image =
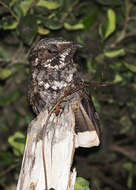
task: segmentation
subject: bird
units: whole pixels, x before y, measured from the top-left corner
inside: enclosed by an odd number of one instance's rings
[[[88,91],[87,87],[85,86],[85,82],[81,74],[78,64],[73,61],[76,50],[82,47],[81,45],[75,42],[61,38],[46,38],[42,39],[31,49],[29,57],[30,67],[30,73],[28,85],[28,99],[31,106],[35,114],[37,115],[44,109],[50,110],[53,105],[56,104],[60,97],[64,96],[65,93],[71,91],[72,99],[74,99],[74,96],[78,95],[79,101],[80,106],[74,111],[75,117],[75,123],[77,131],[89,131],[93,126],[99,136],[100,136],[99,118],[93,103],[91,96]]]

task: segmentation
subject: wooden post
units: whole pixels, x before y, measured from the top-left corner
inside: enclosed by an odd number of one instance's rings
[[[77,135],[75,132],[75,116],[71,105],[66,105],[63,110],[63,114],[59,114],[57,118],[55,113],[52,113],[50,117],[47,125],[45,131],[45,135],[43,139],[43,133],[44,125],[46,122],[49,114],[46,109],[40,113],[37,118],[33,120],[29,126],[27,134],[27,140],[23,158],[22,165],[17,187],[17,190],[61,190],[74,190],[74,188],[76,177],[76,168],[71,172],[71,167],[75,150],[78,146],[86,147],[99,146],[99,139],[95,130],[89,132],[91,135],[91,139],[86,137],[88,132],[79,133]]]

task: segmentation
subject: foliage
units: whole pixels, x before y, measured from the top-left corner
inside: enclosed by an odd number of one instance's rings
[[[75,186],[75,190],[84,190],[82,189],[86,190],[89,190],[89,182],[83,178],[81,177],[77,177]]]
[[[79,175],[88,179],[91,185],[91,189],[112,190],[110,189],[120,190],[127,189],[134,190],[136,185],[135,179],[136,179],[135,165],[136,159],[135,140],[136,126],[136,75],[136,45],[135,41],[136,35],[136,4],[135,0],[99,0],[93,1],[87,0],[83,1],[79,0],[0,0],[0,38],[0,114],[0,131],[1,135],[0,162],[2,163],[0,175],[0,189],[7,189],[7,186],[16,183],[16,176],[18,175],[25,142],[26,129],[33,117],[31,109],[27,102],[27,83],[29,71],[28,56],[31,49],[39,39],[51,37],[63,37],[67,39],[73,40],[83,45],[83,48],[75,57],[76,62],[80,64],[82,70],[87,81],[108,82],[115,83],[109,87],[90,88],[97,110],[100,114],[102,129],[102,145],[100,149],[82,150],[76,157],[76,161]],[[82,188],[76,186],[77,190]],[[79,181],[78,186],[81,185]]]

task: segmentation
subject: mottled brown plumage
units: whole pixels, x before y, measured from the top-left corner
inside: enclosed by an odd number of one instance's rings
[[[74,63],[73,58],[75,52],[77,48],[81,47],[80,45],[75,43],[71,41],[65,40],[61,38],[56,38],[54,39],[44,39],[39,41],[38,43],[31,51],[29,61],[30,59],[30,75],[28,93],[28,97],[31,104],[34,112],[38,115],[41,110],[45,108],[49,110],[65,92],[68,89],[74,89],[79,88],[79,84],[84,82],[84,81],[77,69],[77,64]],[[80,128],[88,130],[89,123],[88,123],[88,117],[92,121],[96,129],[98,129],[97,120],[98,118],[94,107],[92,102],[91,97],[89,97],[86,89],[78,90],[79,96],[79,100],[82,104],[85,111],[77,110],[75,113],[76,124],[78,125],[78,129]],[[87,120],[84,113],[88,114],[87,115]]]

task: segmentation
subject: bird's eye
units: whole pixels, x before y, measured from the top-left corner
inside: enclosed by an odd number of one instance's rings
[[[48,48],[48,52],[52,54],[57,54],[58,52],[57,46],[54,44],[53,44]]]
[[[47,49],[48,53],[52,54],[51,53],[53,52],[49,49]]]

